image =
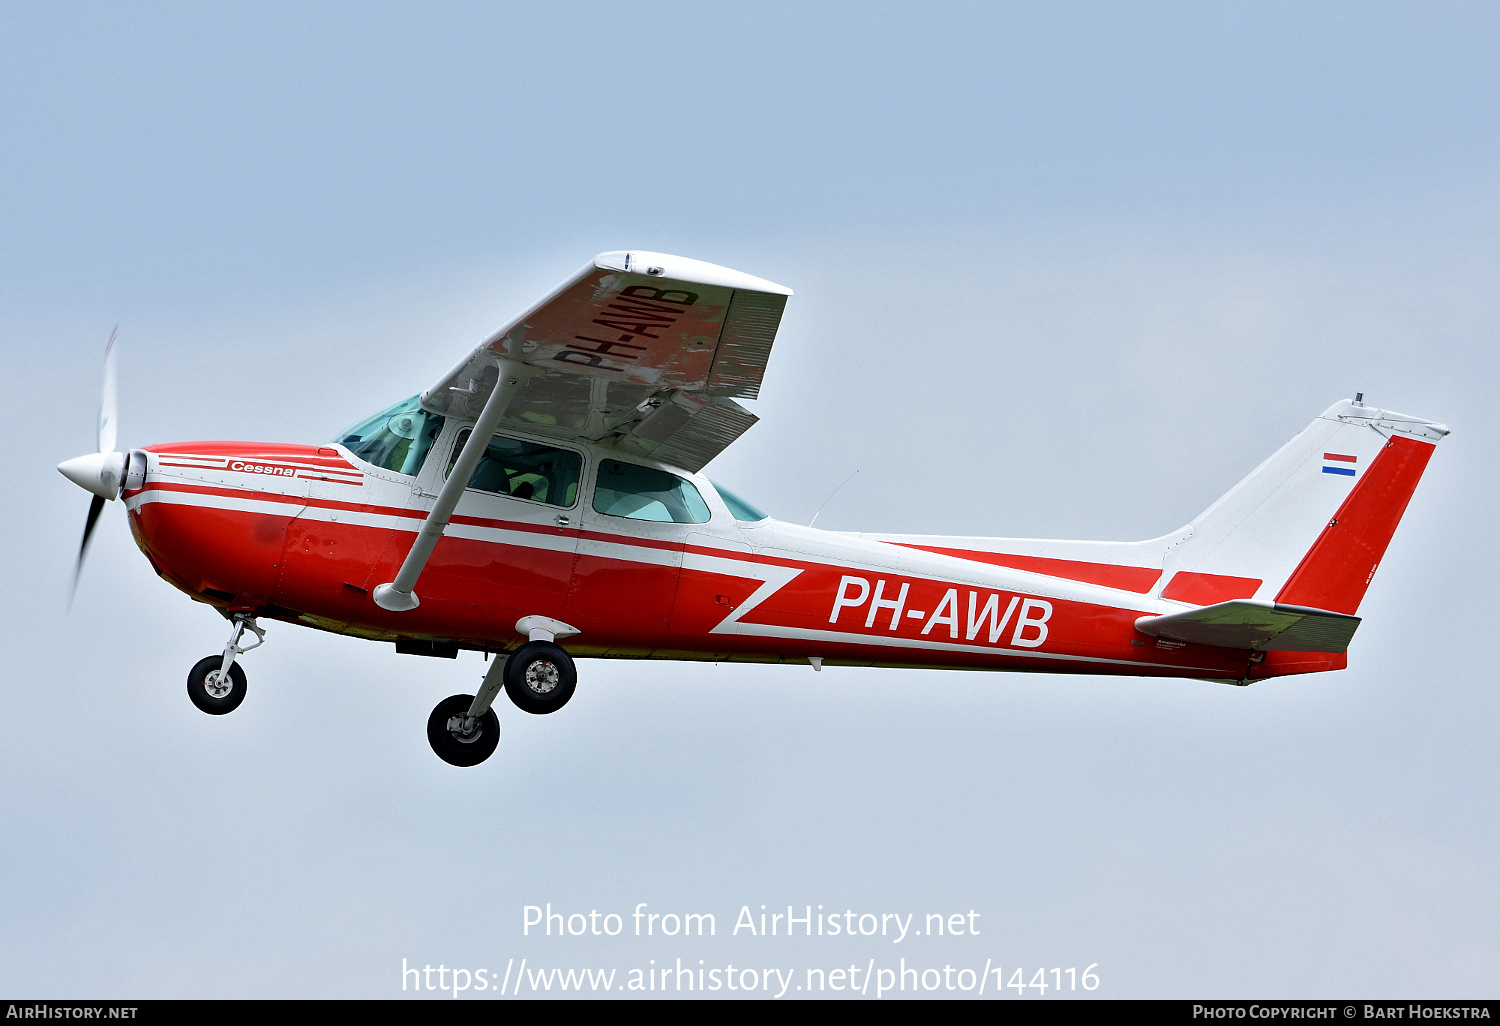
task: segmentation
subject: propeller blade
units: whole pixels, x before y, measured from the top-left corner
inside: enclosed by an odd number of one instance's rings
[[[106,347],[104,375],[98,423],[98,452],[112,452],[116,449],[117,429],[117,399],[115,345],[118,328],[117,324],[112,332]]]
[[[106,501],[103,497],[96,495],[91,502],[79,550],[69,596],[69,608],[75,595],[85,557],[91,537]]]
[[[76,484],[94,493],[89,509],[75,566],[68,602],[70,609],[74,599],[90,541],[106,501],[117,496],[123,479],[124,457],[116,451],[117,433],[117,383],[115,345],[118,329],[118,324],[112,331],[106,346],[103,381],[97,426],[98,449],[96,454],[67,461],[59,466],[59,470]]]

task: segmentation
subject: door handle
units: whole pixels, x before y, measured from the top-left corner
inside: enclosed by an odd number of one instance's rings
[[[565,514],[559,514],[555,517],[558,528],[565,528],[569,526],[570,522],[570,518]]]

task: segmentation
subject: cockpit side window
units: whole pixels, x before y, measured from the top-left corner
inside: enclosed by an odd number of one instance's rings
[[[442,430],[444,418],[421,409],[417,396],[413,396],[361,422],[341,433],[335,440],[361,459],[376,466],[402,474],[415,476],[420,470],[434,442]]]
[[[593,500],[594,509],[603,514],[641,520],[697,524],[709,522],[710,511],[697,490],[690,482],[669,473],[615,460],[604,460],[600,463]]]
[[[580,455],[573,451],[496,435],[492,439],[470,478],[467,487],[501,495],[570,508],[576,501],[582,462]],[[460,432],[452,450],[445,476],[450,472],[472,431],[466,428]]]

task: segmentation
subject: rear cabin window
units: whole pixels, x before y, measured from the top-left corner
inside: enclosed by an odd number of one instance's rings
[[[414,476],[419,472],[434,442],[442,430],[444,418],[421,409],[416,395],[382,411],[341,433],[335,440],[360,459],[383,469]]]
[[[600,463],[593,500],[594,509],[603,514],[640,520],[696,524],[709,522],[710,512],[700,494],[690,482],[669,473],[615,460],[605,460]]]
[[[466,487],[496,494],[563,507],[575,505],[583,460],[577,452],[497,435],[492,438]],[[450,473],[471,432],[469,428],[460,432],[444,475]]]

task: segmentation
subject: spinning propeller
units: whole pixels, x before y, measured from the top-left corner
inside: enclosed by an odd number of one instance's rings
[[[75,593],[88,545],[105,502],[117,498],[121,492],[129,459],[127,455],[116,450],[117,426],[116,422],[117,400],[115,345],[117,328],[112,332],[106,348],[103,384],[97,430],[98,452],[59,463],[58,470],[72,482],[93,494],[75,566],[70,597]]]

